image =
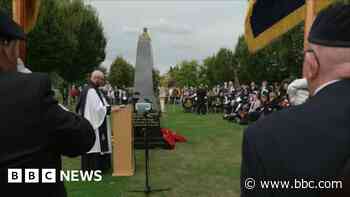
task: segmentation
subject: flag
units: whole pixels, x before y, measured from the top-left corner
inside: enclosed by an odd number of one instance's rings
[[[249,0],[249,5],[246,18],[245,25],[245,38],[248,45],[249,51],[255,52],[271,43],[275,39],[287,32],[294,27],[300,23],[305,19],[306,15],[306,7],[305,0]],[[316,6],[316,13],[329,6],[335,0],[315,0]]]
[[[26,3],[27,9],[28,14],[29,12],[27,26],[25,28],[26,32],[30,32],[34,27],[37,21],[37,19],[39,14],[41,1],[39,0],[27,0],[27,5]]]
[[[30,32],[34,27],[37,21],[38,15],[39,15],[41,0],[13,0],[12,2],[12,6],[14,18],[15,21],[21,25],[24,29],[26,33]]]

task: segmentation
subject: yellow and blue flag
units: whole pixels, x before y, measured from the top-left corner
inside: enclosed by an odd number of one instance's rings
[[[249,0],[249,5],[245,23],[245,37],[248,47],[251,52],[255,52],[271,43],[275,39],[287,32],[294,27],[300,23],[305,19],[306,15],[306,4],[305,0]],[[316,13],[329,6],[335,0],[315,0],[316,8]]]

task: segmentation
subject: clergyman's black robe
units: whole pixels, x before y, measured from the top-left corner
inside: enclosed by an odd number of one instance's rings
[[[100,90],[92,85],[88,85],[82,92],[76,110],[80,114],[90,121],[93,126],[95,130],[96,135],[96,139],[95,144],[91,150],[82,156],[81,165],[82,170],[99,170],[106,171],[110,169],[111,165],[111,135],[109,131],[108,124],[108,119],[107,119],[110,109],[109,105]]]

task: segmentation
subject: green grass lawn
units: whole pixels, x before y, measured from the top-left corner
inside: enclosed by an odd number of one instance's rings
[[[175,150],[151,150],[151,186],[154,188],[162,188],[171,187],[172,191],[152,194],[155,197],[233,197],[239,196],[239,184],[241,153],[241,144],[243,127],[233,124],[222,119],[222,114],[212,114],[204,116],[199,116],[189,113],[183,113],[181,108],[173,106],[168,106],[168,113],[162,118],[162,126],[169,128],[183,135],[188,139],[187,143],[177,145]],[[142,193],[130,193],[129,190],[139,189],[143,189],[144,185],[144,162],[143,151],[136,151],[136,172],[134,177],[113,177],[109,174],[103,176],[103,181],[98,183],[66,183],[67,190],[70,197],[137,197],[146,196]],[[79,169],[80,163],[79,159],[64,159],[64,165],[66,169]]]

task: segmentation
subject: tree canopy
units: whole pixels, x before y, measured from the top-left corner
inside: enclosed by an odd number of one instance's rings
[[[85,79],[86,74],[97,68],[105,58],[106,39],[104,35],[103,28],[95,10],[90,6],[84,4],[82,0],[75,0],[71,1],[67,0],[62,1],[50,0],[45,0],[41,5],[40,12],[37,24],[28,36],[28,57],[27,62],[34,71],[45,72],[56,72],[64,79],[68,82],[72,83],[81,81]]]
[[[249,53],[247,45],[243,35],[239,37],[238,41],[234,49],[222,48],[215,54],[204,59],[202,63],[198,63],[198,60],[184,61],[171,68],[164,78],[168,79],[168,85],[172,86],[175,84],[178,86],[195,86],[201,83],[213,86],[224,82],[231,81],[235,82],[248,83],[252,81],[260,82],[264,80],[275,81],[281,81],[288,78],[296,78],[301,76],[303,56],[303,26],[301,24],[265,48],[254,54]]]
[[[103,27],[94,8],[89,5],[84,4],[84,0],[43,0],[41,4],[37,23],[33,30],[28,34],[27,47],[27,63],[33,71],[51,73],[57,73],[65,82],[72,83],[77,83],[85,80],[88,73],[99,67],[101,63],[105,58],[105,49],[107,42],[104,33]],[[12,0],[0,0],[0,7],[11,15],[12,11]]]
[[[134,78],[134,67],[124,59],[121,57],[117,57],[115,61],[113,63],[110,68],[108,79],[110,83],[114,88],[115,86],[119,88],[125,87],[129,87],[133,86]]]

